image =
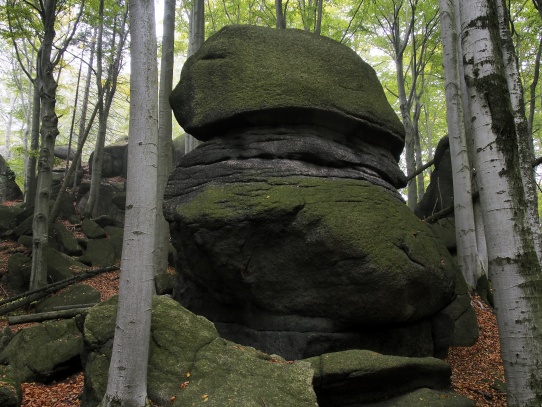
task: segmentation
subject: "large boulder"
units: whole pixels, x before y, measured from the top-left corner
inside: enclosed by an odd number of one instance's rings
[[[206,319],[193,314],[171,299],[163,296],[156,296],[153,301],[150,352],[147,381],[149,398],[158,405],[177,406],[199,405],[249,407],[260,405],[279,406],[317,406],[312,384],[313,370],[308,362],[288,363],[279,357],[266,355],[252,348],[244,347],[220,338],[214,326]],[[93,308],[86,318],[84,326],[84,336],[85,350],[84,355],[85,387],[81,406],[96,406],[101,400],[106,389],[108,367],[111,354],[117,306],[117,296]]]
[[[442,355],[453,338],[456,313],[441,314],[462,292],[456,291],[457,267],[444,246],[426,226],[409,211],[397,189],[406,183],[397,161],[404,144],[404,129],[387,101],[373,70],[350,49],[332,40],[297,30],[276,30],[258,27],[230,26],[213,35],[184,66],[180,81],[169,100],[179,122],[187,132],[206,142],[180,159],[168,182],[164,197],[164,213],[170,224],[172,241],[178,254],[178,281],[173,296],[187,308],[212,320],[225,338],[294,360],[347,349],[369,349],[387,354],[414,356]]]
[[[183,67],[182,79],[171,94],[170,103],[177,119],[186,132],[201,140],[209,140],[218,133],[224,134],[233,129],[258,125],[319,125],[355,139],[360,137],[378,145],[385,145],[398,158],[404,145],[404,128],[389,104],[373,69],[349,48],[329,38],[298,30],[279,30],[263,27],[237,25],[225,27],[203,44],[194,57],[189,59]]]
[[[355,335],[346,342],[357,341],[357,346],[368,346],[374,350],[412,355],[426,355],[432,353],[430,328],[422,329],[419,324],[448,305],[455,295],[456,266],[449,254],[425,225],[414,217],[403,203],[383,189],[364,181],[309,178],[270,178],[265,181],[228,184],[207,188],[192,199],[178,200],[173,213],[167,212],[176,226],[171,230],[173,242],[179,251],[182,278],[177,297],[187,307],[214,320],[222,331],[230,339],[245,343],[248,333],[239,329],[244,327],[254,331],[249,336],[269,336],[258,341],[265,351],[279,353],[287,357],[299,358],[341,349],[340,339],[330,340],[329,347],[322,347],[322,336]],[[383,326],[389,329],[398,325],[405,329],[410,325],[418,340],[403,349],[374,348],[365,327],[379,326],[372,331],[374,337]],[[289,346],[283,343],[276,349],[280,337],[287,343],[286,332],[302,332],[306,343],[298,343],[297,349],[285,350]],[[377,341],[379,347],[387,342]]]

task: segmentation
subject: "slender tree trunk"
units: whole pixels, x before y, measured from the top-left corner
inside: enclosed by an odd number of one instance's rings
[[[471,168],[468,152],[465,128],[459,64],[460,59],[458,46],[459,38],[455,27],[456,18],[455,13],[454,0],[440,0],[440,17],[444,57],[444,65],[446,96],[446,108],[453,176],[454,196],[454,208],[457,248],[457,259],[464,277],[469,287],[474,288],[481,274],[481,265],[478,256],[478,250],[476,236],[476,230],[472,197]]]
[[[88,123],[87,128],[84,132],[78,143],[77,149],[75,153],[71,164],[66,174],[65,175],[64,179],[54,203],[49,216],[50,223],[54,223],[57,218],[60,210],[60,204],[63,198],[63,195],[67,189],[69,181],[74,175],[80,161],[81,154],[88,135],[92,127],[98,109],[96,105],[93,111],[90,118]]]
[[[112,103],[115,95],[118,76],[120,69],[120,62],[122,58],[122,52],[126,38],[125,27],[127,19],[127,11],[120,19],[116,19],[115,24],[114,33],[111,42],[112,55],[108,58],[110,62],[107,71],[107,78],[102,84],[102,69],[103,59],[101,50],[102,46],[103,26],[100,26],[98,35],[97,52],[97,61],[96,80],[98,88],[98,94],[103,95],[98,102],[98,115],[99,119],[98,134],[94,151],[91,184],[88,201],[84,213],[84,217],[96,216],[96,207],[99,196],[102,177],[105,141],[106,137],[108,120]],[[103,8],[103,0],[101,0],[101,8]]]
[[[401,115],[405,129],[405,158],[407,170],[407,177],[409,177],[416,172],[415,145],[415,130],[410,115],[410,108],[406,93],[403,65],[403,55],[396,55],[396,71]],[[408,184],[407,189],[407,201],[408,207],[413,211],[417,203],[417,182],[414,177]]]
[[[205,23],[204,16],[205,18],[204,0],[194,0],[193,3],[189,25],[190,36],[189,41],[188,55],[189,57],[195,53],[202,45],[205,39]],[[185,153],[188,153],[197,147],[201,142],[189,134],[185,134]]]
[[[38,78],[34,78],[33,87],[32,116],[30,151],[28,155],[28,163],[26,168],[25,181],[25,202],[35,204],[37,180],[36,175],[37,158],[35,153],[39,150],[40,132],[41,103],[40,90],[40,86]]]
[[[24,162],[25,178],[24,182],[24,190],[25,197],[27,192],[27,184],[26,173],[29,163],[29,139],[31,124],[32,98],[32,88],[33,90],[32,82],[29,81],[28,86],[27,93],[28,91],[27,97],[23,103],[23,110],[25,119],[24,122],[23,136]]]
[[[104,0],[100,0],[99,7],[99,16],[100,23],[98,28],[96,54],[97,63],[96,74],[96,81],[98,92],[101,96],[97,102],[98,106],[98,133],[94,150],[92,163],[91,186],[90,184],[89,198],[82,216],[89,218],[96,214],[93,213],[99,198],[102,177],[103,159],[103,154],[105,143],[107,121],[105,116],[104,103],[104,84],[102,83],[103,61],[103,53],[102,48],[104,23],[103,19],[104,7]]]
[[[535,241],[525,206],[526,201],[520,165],[515,119],[500,48],[500,37],[497,4],[486,0],[461,0],[459,5],[463,37],[463,57],[473,131],[474,163],[480,183],[480,200],[486,233],[490,276],[492,284],[500,336],[501,350],[507,385],[508,403],[510,407],[522,407],[539,406],[542,399],[542,335],[542,306],[542,273],[535,249]]]
[[[38,54],[38,61],[39,65],[37,71],[38,77],[37,81],[41,99],[41,146],[38,167],[38,174],[37,191],[34,210],[32,267],[30,283],[30,289],[35,289],[47,284],[47,268],[46,255],[48,244],[49,218],[49,201],[51,197],[52,181],[52,170],[54,158],[54,151],[55,141],[58,134],[58,118],[55,112],[57,84],[53,75],[54,66],[51,61],[51,55],[55,33],[54,28],[56,5],[56,0],[45,0],[43,8],[44,37]]]
[[[285,29],[286,27],[286,21],[285,14],[283,8],[282,0],[275,0],[276,23],[276,28],[279,29]]]
[[[423,167],[423,160],[422,153],[421,140],[419,126],[419,119],[421,114],[421,110],[420,95],[416,95],[415,100],[415,104],[413,122],[414,131],[415,139],[415,154],[416,170],[418,171],[419,168]],[[417,186],[417,202],[420,201],[423,197],[425,189],[424,184],[424,174],[421,170],[416,178]]]
[[[11,155],[11,137],[13,117],[13,112],[15,105],[15,96],[13,93],[10,98],[10,105],[7,119],[6,124],[5,142],[6,154],[6,158],[10,159]]]
[[[81,59],[78,75],[76,89],[74,105],[72,114],[72,118],[70,128],[69,138],[68,145],[68,151],[66,159],[66,172],[68,171],[71,154],[72,143],[77,109],[78,100],[79,96],[80,84],[82,68],[83,60]]]
[[[128,167],[126,213],[122,256],[117,319],[106,393],[101,406],[124,406],[137,407],[150,405],[147,399],[147,375],[153,288],[153,269],[154,259],[152,251],[155,246],[156,217],[158,133],[157,55],[155,25],[154,2],[145,0],[130,0],[131,59],[130,100],[130,131],[128,151],[129,156]]]
[[[318,35],[322,34],[321,33],[321,27],[323,11],[323,0],[317,0],[317,13],[316,18],[315,33]]]
[[[172,170],[172,112],[169,102],[169,96],[171,92],[173,84],[174,50],[175,15],[175,0],[164,0],[164,13],[161,66],[160,79],[159,102],[158,176],[158,188],[156,246],[155,250],[156,260],[155,272],[163,272],[167,270],[168,260],[169,223],[164,219],[162,209],[164,192],[168,178]]]
[[[92,43],[90,52],[90,56],[88,66],[86,77],[85,87],[81,111],[81,115],[79,124],[78,139],[78,145],[82,145],[82,139],[85,134],[87,113],[89,100],[90,86],[92,81],[93,67],[94,58],[96,45],[97,29],[94,30]],[[79,157],[75,171],[77,172],[81,166],[81,162]],[[74,179],[74,188],[76,187],[76,183],[77,175]]]

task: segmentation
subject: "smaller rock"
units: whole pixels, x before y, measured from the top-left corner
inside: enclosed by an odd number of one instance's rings
[[[175,276],[166,272],[162,272],[155,275],[154,280],[155,278],[155,284],[157,296],[158,295],[172,294],[175,281]]]
[[[32,246],[32,236],[26,235],[22,235],[24,236],[20,236],[17,240],[17,242],[23,245],[28,248],[31,248]]]
[[[15,181],[15,174],[10,168],[4,159],[0,154],[0,202],[11,201],[20,199],[24,196],[20,188]]]
[[[183,308],[175,301],[165,296],[155,296],[153,300],[149,365],[147,381],[149,398],[158,405],[185,406],[195,405],[249,407],[262,405],[275,406],[316,407],[316,397],[311,385],[312,371],[310,364],[302,361],[293,363],[276,356],[270,356],[249,347],[244,347],[220,338],[212,323],[202,317],[195,315]],[[85,319],[84,330],[85,351],[83,357],[85,376],[85,387],[81,407],[96,406],[102,398],[107,386],[107,374],[115,325],[116,305],[117,297],[113,297],[92,309]]]
[[[85,304],[94,304],[100,302],[100,295],[99,291],[89,285],[81,284],[77,284],[70,287],[58,295],[44,299],[37,304],[35,309],[37,313],[51,311],[55,310],[52,308],[59,306],[63,306]]]
[[[463,396],[449,392],[438,391],[425,388],[423,388],[413,392],[388,400],[373,404],[365,404],[364,407],[475,407],[475,402]]]
[[[17,215],[22,212],[21,208],[13,206],[6,206],[0,205],[0,236],[11,230],[17,226]]]
[[[120,227],[110,226],[106,226],[104,229],[109,239],[109,244],[113,247],[116,259],[121,259],[124,231],[124,229]]]
[[[90,239],[98,239],[105,238],[106,234],[104,230],[97,223],[92,220],[85,218],[82,222],[82,229],[85,235]]]
[[[83,254],[83,251],[74,237],[73,234],[68,231],[64,225],[55,222],[52,226],[52,231],[51,236],[56,242],[59,248],[62,252],[71,256],[79,256]]]
[[[88,267],[82,263],[73,259],[65,254],[58,251],[48,246],[46,256],[47,260],[48,282],[56,282],[73,276],[75,272],[81,271],[87,269]]]
[[[307,359],[315,371],[313,385],[318,398],[319,407],[331,407],[355,405],[379,401],[392,397],[410,392],[423,387],[427,387],[435,389],[447,389],[450,385],[451,367],[445,362],[435,358],[413,358],[384,355],[365,350],[351,350],[327,354]]]
[[[31,258],[22,253],[15,253],[8,259],[8,280],[10,287],[16,291],[24,291],[28,289],[30,281],[31,269]]]
[[[14,335],[12,331],[11,331],[9,327],[4,327],[0,335],[0,352],[4,350],[5,348],[9,343],[10,342]]]
[[[9,367],[0,366],[0,406],[5,407],[19,407],[22,400],[22,394],[20,385],[14,381],[11,377]]]
[[[113,246],[110,241],[107,237],[106,239],[93,239],[88,241],[87,247],[87,251],[85,257],[85,262],[89,262],[93,267],[105,267],[110,266],[115,264],[115,251]]]
[[[82,338],[73,319],[50,322],[46,322],[18,331],[8,345],[0,354],[0,364],[9,364],[12,371],[12,376],[15,382],[19,383],[31,381],[50,381],[64,374],[72,372],[80,368],[80,360],[79,356],[82,350]]]

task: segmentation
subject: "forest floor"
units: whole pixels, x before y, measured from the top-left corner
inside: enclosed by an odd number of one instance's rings
[[[471,301],[473,307],[477,315],[479,326],[479,339],[474,346],[466,348],[451,348],[446,360],[452,366],[452,387],[456,392],[476,401],[476,406],[506,406],[506,396],[503,390],[504,374],[501,359],[497,325],[493,310],[481,301],[479,297],[473,295]],[[57,382],[46,385],[35,383],[26,383],[22,385],[23,399],[21,407],[74,407],[80,405],[80,398],[83,387],[84,375],[80,372]],[[0,299],[14,295],[6,283],[7,261],[10,255],[17,252],[24,252],[29,254],[27,248],[9,240],[1,240],[0,245]],[[105,273],[84,281],[85,284],[91,285],[100,291],[102,301],[118,292],[118,271]],[[7,326],[7,317],[0,317],[0,331]],[[9,327],[14,332],[32,324],[23,324]]]

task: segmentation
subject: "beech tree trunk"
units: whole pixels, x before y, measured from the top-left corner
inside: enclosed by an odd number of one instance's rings
[[[154,261],[153,250],[155,246],[157,188],[158,98],[157,57],[155,23],[154,2],[147,0],[131,0],[129,4],[130,10],[131,56],[130,103],[130,123],[128,153],[129,157],[128,166],[126,209],[119,292],[119,301],[115,333],[106,393],[101,406],[121,406],[140,407],[149,405],[147,398],[147,371],[149,350],[152,298],[154,287]]]
[[[173,84],[174,52],[175,12],[175,0],[164,0],[164,14],[160,79],[159,100],[159,124],[158,147],[158,179],[157,208],[157,223],[155,255],[155,272],[166,272],[168,263],[169,223],[164,219],[162,208],[164,191],[173,166],[172,159],[172,111],[169,102],[169,96],[171,92]]]
[[[204,0],[193,0],[189,24],[189,30],[190,34],[188,52],[188,57],[194,54],[202,45],[205,39],[205,22],[204,18],[205,14],[204,4],[205,6]],[[195,149],[201,142],[189,134],[185,134],[185,154]]]
[[[95,29],[92,39],[89,59],[85,83],[85,87],[84,91],[81,111],[81,115],[79,123],[78,140],[78,146],[82,144],[82,138],[85,133],[90,90],[90,86],[92,81],[93,69],[93,65],[96,45],[97,29]],[[75,170],[76,171],[81,167],[81,161],[79,157]],[[76,185],[76,178],[74,178],[74,189]]]
[[[535,248],[536,242],[525,205],[526,198],[522,175],[515,118],[501,50],[497,3],[486,0],[460,0],[459,4],[462,33],[463,57],[472,124],[472,139],[474,150],[474,165],[477,170],[481,207],[486,232],[490,279],[492,284],[501,344],[501,350],[507,385],[508,403],[510,407],[530,407],[539,406],[542,399],[542,319],[542,274]]]
[[[54,158],[54,149],[56,137],[59,133],[58,126],[58,118],[55,112],[57,84],[53,75],[54,66],[51,60],[51,56],[55,32],[54,28],[56,7],[56,0],[46,0],[43,4],[43,12],[42,19],[44,27],[44,36],[38,54],[37,82],[41,101],[41,146],[38,164],[38,174],[37,191],[35,199],[33,226],[33,241],[32,268],[30,282],[30,289],[35,289],[47,284],[47,268],[46,255],[48,244],[49,218],[49,201],[51,197],[52,181],[52,170]]]
[[[459,37],[456,30],[456,21],[454,0],[439,0],[440,18],[443,44],[446,97],[446,108],[453,176],[454,198],[454,207],[457,249],[457,259],[465,280],[470,288],[475,288],[478,280],[482,273],[478,252],[473,204],[471,174],[471,166],[468,153],[464,119],[463,103],[459,65],[460,58],[458,45]]]
[[[34,153],[39,150],[40,132],[41,102],[39,82],[38,78],[36,77],[33,83],[33,99],[32,103],[30,152],[28,152],[28,161],[25,170],[25,203],[34,205],[36,197],[37,176],[36,175],[37,159]]]
[[[15,96],[16,95],[12,94],[10,100],[10,105],[8,115],[6,122],[5,135],[5,141],[6,157],[8,160],[11,156],[11,136],[13,116],[13,112],[15,104]]]

